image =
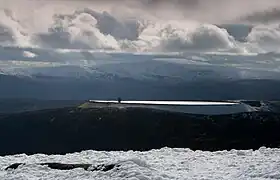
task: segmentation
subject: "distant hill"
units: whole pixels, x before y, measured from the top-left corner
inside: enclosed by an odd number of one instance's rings
[[[13,113],[27,111],[32,111],[44,109],[52,109],[66,107],[74,107],[78,106],[85,101],[77,100],[49,100],[29,99],[18,99],[14,98],[14,99],[3,98],[1,99],[0,100],[0,113]]]
[[[4,75],[0,75],[0,82],[1,86],[0,91],[0,98],[40,99],[49,100],[76,100],[99,99],[115,99],[118,97],[122,97],[123,99],[144,100],[216,100],[239,99],[268,100],[279,100],[280,85],[280,81],[276,80],[255,79],[249,80],[244,79],[242,80],[198,80],[193,82],[189,81],[183,82],[170,82],[163,80],[142,80],[130,78],[126,78],[114,77],[110,80],[98,79],[89,79],[83,78],[79,79],[71,78],[64,78],[32,77],[33,78],[27,77]]]

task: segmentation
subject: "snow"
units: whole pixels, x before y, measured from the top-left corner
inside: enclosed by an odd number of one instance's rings
[[[118,101],[112,100],[89,100],[90,104],[86,104],[90,107],[95,107],[96,105],[101,106],[108,106],[118,108],[130,108],[134,107],[141,108],[148,108],[167,111],[175,112],[179,112],[195,114],[204,114],[213,115],[230,114],[243,112],[247,112],[258,111],[255,108],[243,103],[238,102],[222,101],[224,102],[204,101],[132,101],[122,100],[120,104]]]
[[[70,77],[83,76],[98,76],[98,74],[113,74],[118,76],[139,79],[151,78],[157,76],[167,77],[179,80],[193,80],[197,78],[216,79],[222,78],[235,79],[279,79],[280,67],[279,54],[275,53],[269,54],[245,55],[236,54],[202,53],[179,53],[175,54],[157,53],[149,53],[98,52],[87,50],[72,50],[62,51],[38,48],[33,49],[21,48],[0,48],[1,55],[0,58],[0,71],[9,74],[22,74],[29,76],[40,74],[46,76]]]
[[[29,156],[23,154],[11,156],[6,156],[0,157],[0,178],[4,180],[19,179],[50,179],[68,179],[72,180],[85,179],[128,179],[132,180],[161,179],[234,179],[279,179],[280,175],[279,171],[280,165],[280,149],[273,149],[262,147],[257,150],[237,150],[212,152],[204,151],[193,151],[189,149],[169,148],[165,148],[141,152],[135,151],[115,151],[110,152],[89,150],[65,155],[51,155],[37,154]],[[38,165],[31,165],[40,162],[52,162],[75,163],[91,163],[95,165],[105,163],[120,163],[121,165],[118,169],[114,169],[106,172],[88,172],[82,169],[77,169],[65,171],[59,170],[54,170]],[[3,171],[9,165],[17,162],[24,162],[30,165],[22,166],[15,170]]]
[[[206,106],[208,105],[212,106],[219,105],[234,105],[239,103],[233,102],[218,102],[200,101],[121,101],[122,104],[134,104],[157,105],[191,105]],[[90,102],[103,103],[118,103],[118,101],[110,100],[90,100]]]
[[[23,56],[25,57],[32,58],[36,57],[36,54],[33,53],[28,51],[23,51]]]

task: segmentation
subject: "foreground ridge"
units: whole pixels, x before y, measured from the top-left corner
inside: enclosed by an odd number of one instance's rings
[[[105,151],[118,150],[136,150],[141,151],[160,148],[164,147],[189,148],[193,150],[206,150],[211,151],[237,149],[257,149],[262,146],[269,147],[280,147],[280,134],[278,133],[280,126],[280,114],[276,112],[260,112],[262,111],[217,115],[190,114],[174,112],[148,108],[138,108],[134,107],[128,108],[100,107],[93,108],[65,108],[44,110],[12,114],[4,114],[0,115],[0,129],[1,143],[0,155],[6,155],[23,153],[28,154],[42,153],[47,154],[62,154],[92,149]]]

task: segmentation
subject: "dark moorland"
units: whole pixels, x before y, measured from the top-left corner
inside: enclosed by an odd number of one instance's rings
[[[163,147],[190,148],[194,150],[209,150],[209,151],[229,149],[256,149],[262,146],[271,147],[280,147],[280,135],[278,132],[280,128],[280,114],[275,112],[258,112],[211,116],[207,115],[195,115],[140,108],[85,108],[67,107],[63,108],[51,109],[0,115],[0,155],[24,153],[29,154],[39,153],[52,154],[61,154],[91,149],[96,150],[146,150]]]

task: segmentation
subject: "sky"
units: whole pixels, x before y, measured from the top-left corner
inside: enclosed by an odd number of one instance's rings
[[[20,11],[25,11],[25,13],[30,13],[27,11],[35,11],[46,6],[54,6],[59,7],[63,6],[72,7],[86,7],[109,11],[114,11],[114,13],[122,14],[133,14],[139,16],[145,16],[148,14],[154,17],[165,19],[188,19],[212,23],[214,23],[247,20],[249,15],[249,20],[256,21],[261,18],[261,21],[268,20],[271,18],[275,18],[275,13],[271,15],[271,13],[267,12],[274,8],[280,9],[280,0],[20,0],[22,1],[14,0],[0,0],[0,8],[8,8],[13,9],[15,8]],[[255,13],[258,13],[258,17],[254,19]],[[270,18],[268,19],[262,17],[264,16]],[[279,18],[278,13],[276,19]]]

